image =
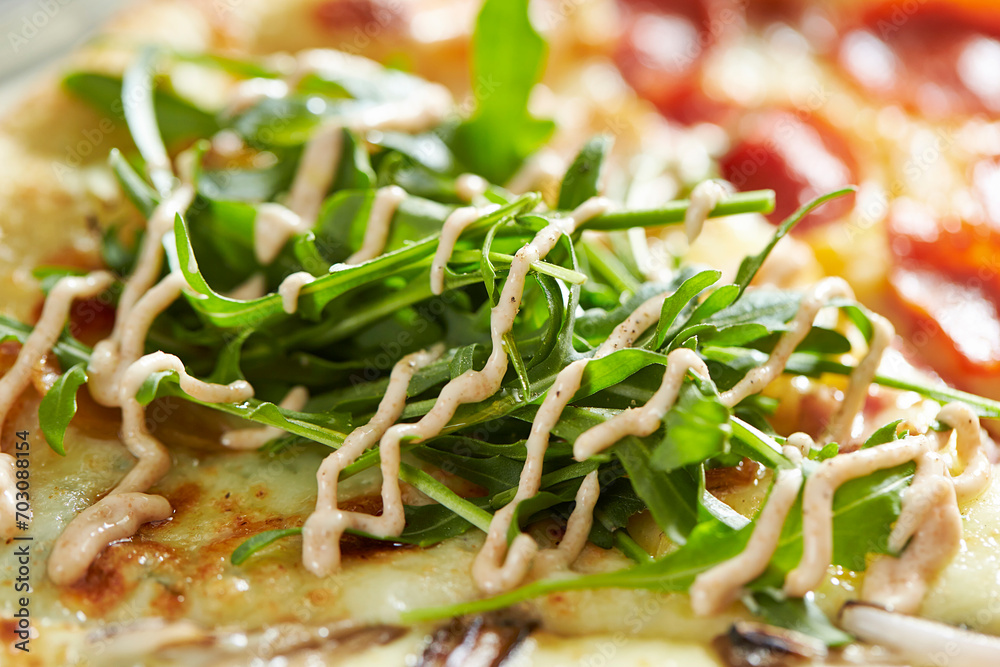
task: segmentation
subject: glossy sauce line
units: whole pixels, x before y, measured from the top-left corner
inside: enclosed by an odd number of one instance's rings
[[[347,525],[347,513],[337,508],[337,489],[340,472],[371,446],[375,445],[389,427],[398,420],[405,406],[409,384],[414,374],[428,364],[439,358],[443,351],[443,346],[439,345],[428,350],[407,355],[394,365],[386,392],[379,404],[375,414],[367,424],[356,429],[349,434],[339,449],[325,458],[317,474],[318,491],[315,511],[303,525],[303,563],[308,570],[318,576],[325,576],[335,571],[340,565],[339,539]]]
[[[585,369],[591,359],[580,359],[571,363],[558,373],[536,414],[526,444],[526,455],[515,497],[507,505],[495,512],[484,543],[473,564],[473,576],[482,589],[491,594],[508,590],[521,582],[527,574],[538,548],[533,538],[527,534],[519,534],[507,550],[507,535],[518,503],[537,494],[540,487],[544,457],[553,430],[564,410],[580,387]],[[660,294],[645,301],[614,329],[609,337],[598,349],[592,358],[596,360],[620,349],[631,347],[639,335],[658,321],[666,294]],[[572,516],[585,509],[586,505],[579,503]],[[563,551],[565,556],[571,547],[567,546]],[[593,492],[595,501],[600,488]]]
[[[398,535],[404,529],[404,516],[399,484],[400,442],[404,437],[420,441],[437,435],[448,423],[460,405],[485,400],[499,389],[508,364],[503,338],[511,329],[520,305],[526,278],[532,263],[546,256],[555,246],[563,234],[571,234],[583,222],[606,211],[610,204],[604,198],[592,198],[579,206],[569,216],[555,220],[537,233],[533,240],[517,251],[497,304],[492,308],[490,322],[492,351],[482,371],[470,370],[453,379],[444,386],[430,411],[414,424],[398,424],[388,429],[380,440],[383,512],[380,517],[353,512],[342,512],[342,518],[331,527],[324,539],[338,543],[343,530],[349,527],[356,527],[376,536]]]

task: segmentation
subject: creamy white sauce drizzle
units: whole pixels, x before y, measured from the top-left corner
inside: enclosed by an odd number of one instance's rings
[[[125,284],[119,300],[114,328],[110,336],[95,345],[88,366],[88,390],[96,402],[107,407],[118,407],[118,379],[126,366],[135,359],[124,361],[120,354],[120,343],[125,330],[131,322],[132,310],[143,295],[150,290],[159,277],[162,267],[163,253],[162,240],[166,233],[173,229],[175,218],[189,207],[194,197],[194,188],[189,184],[182,184],[158,205],[149,219],[134,271]]]
[[[575,497],[575,506],[569,518],[561,540],[556,547],[539,551],[537,566],[541,573],[547,573],[570,566],[578,557],[586,545],[593,523],[593,513],[600,494],[598,471],[594,470],[585,476]]]
[[[839,297],[850,298],[854,295],[844,279],[837,278],[826,278],[816,284],[809,294],[803,298],[796,316],[790,324],[788,329],[781,337],[766,362],[761,366],[751,369],[735,386],[721,394],[722,402],[728,406],[734,406],[748,396],[761,391],[782,373],[791,355],[811,329],[817,314],[831,299]]]
[[[390,185],[377,190],[374,197],[367,222],[362,245],[358,250],[346,259],[345,263],[350,265],[357,264],[373,259],[382,254],[388,239],[392,219],[398,207],[406,197],[406,193],[400,186]]]
[[[738,555],[698,575],[689,590],[692,607],[696,614],[703,616],[721,613],[737,599],[744,585],[761,575],[766,569],[777,547],[784,523],[799,493],[802,483],[802,472],[800,468],[778,470],[775,482],[767,501],[756,521],[756,525],[744,550]],[[784,454],[797,463],[802,459],[797,448],[785,445]]]
[[[447,264],[453,252],[458,239],[465,228],[477,220],[484,214],[477,207],[469,206],[455,209],[445,220],[442,227],[438,244],[431,264],[430,275],[431,292],[436,295],[442,294],[444,290],[444,283]]]
[[[306,222],[303,216],[283,205],[274,203],[263,203],[258,205],[254,225],[254,245],[255,257],[261,265],[268,265],[274,260],[291,237],[298,233],[304,232],[311,228],[312,224]]]
[[[270,441],[285,434],[285,430],[272,426],[246,428],[233,430],[223,434],[221,441],[223,446],[233,449],[247,450],[260,448]],[[309,393],[306,387],[300,385],[292,388],[286,395],[279,404],[281,408],[293,411],[302,411],[309,399]]]
[[[519,249],[515,255],[497,305],[492,309],[490,322],[492,351],[482,371],[470,370],[453,379],[444,386],[430,411],[417,422],[392,426],[381,436],[379,448],[381,460],[383,513],[380,517],[353,512],[328,513],[316,518],[309,532],[318,534],[308,549],[313,560],[305,565],[313,572],[328,572],[339,563],[339,540],[344,530],[351,526],[380,537],[397,535],[404,529],[404,517],[399,485],[400,442],[404,437],[419,441],[435,436],[443,430],[460,405],[485,400],[499,389],[508,364],[503,338],[511,329],[520,305],[526,278],[532,263],[545,257],[555,246],[562,235],[573,233],[579,225],[609,209],[610,202],[602,198],[593,198],[583,203],[567,217],[555,220],[537,233],[531,242]],[[331,472],[340,470],[338,462]],[[322,552],[324,557],[316,558]]]
[[[80,513],[70,524],[55,543],[49,556],[47,572],[51,581],[57,585],[69,585],[82,578],[95,558],[112,542],[131,537],[143,523],[168,519],[172,512],[169,502],[161,496],[138,493],[121,493],[108,496]]]
[[[959,463],[962,471],[953,481],[958,503],[963,504],[977,497],[987,489],[990,483],[992,468],[987,456],[984,435],[977,416],[967,404],[959,402],[953,402],[944,406],[937,415],[937,420],[954,429],[956,436],[956,447]]]
[[[278,293],[281,298],[283,311],[289,314],[293,314],[297,311],[299,294],[302,288],[316,279],[310,273],[303,271],[290,274],[280,284],[278,288]]]
[[[59,280],[52,289],[44,303],[41,315],[31,334],[27,338],[19,351],[14,364],[0,380],[0,431],[13,404],[30,383],[33,368],[51,351],[66,325],[72,303],[77,299],[96,297],[112,284],[114,278],[109,272],[99,271],[83,277],[66,277]]]
[[[305,145],[286,203],[287,207],[302,219],[302,226],[307,229],[312,228],[317,218],[323,199],[335,179],[343,146],[343,124],[339,120],[327,122],[316,131]]]
[[[545,452],[548,447],[551,432],[559,420],[563,411],[580,387],[586,365],[592,359],[581,359],[572,362],[559,372],[534,418],[526,445],[526,457],[514,499],[494,514],[484,543],[473,565],[473,576],[482,589],[492,594],[507,590],[519,584],[527,574],[538,549],[537,544],[530,535],[522,534],[515,538],[508,553],[507,536],[516,508],[520,502],[537,494],[540,487]],[[666,294],[660,294],[645,301],[620,324],[594,354],[593,359],[599,359],[619,349],[630,347],[643,332],[658,321]],[[570,520],[580,511],[588,511],[585,504],[579,502]],[[566,557],[573,543],[567,543],[565,535],[562,544],[568,544],[561,554]],[[593,494],[595,503],[600,487]],[[573,562],[571,557],[565,564]]]
[[[361,522],[366,515],[345,512],[337,508],[337,487],[340,472],[367,449],[377,443],[384,433],[401,415],[405,406],[409,383],[416,372],[439,357],[443,351],[443,345],[405,356],[393,366],[388,387],[375,414],[367,424],[356,429],[349,434],[339,449],[324,460],[317,474],[318,489],[316,509],[303,525],[303,563],[308,570],[318,576],[325,576],[338,569],[340,561],[339,539],[352,519]],[[381,456],[386,457],[388,452],[380,450]],[[395,457],[398,467],[398,448]],[[390,505],[385,511],[395,509]],[[388,478],[383,484],[389,485]]]
[[[656,431],[665,416],[676,400],[685,377],[690,370],[705,378],[710,377],[707,367],[694,351],[684,348],[678,348],[667,355],[667,365],[661,385],[645,405],[637,408],[629,408],[610,419],[589,429],[579,436],[574,444],[573,452],[576,459],[582,461],[602,451],[629,435],[644,437]]]
[[[716,206],[727,197],[732,194],[732,187],[726,182],[715,180],[707,180],[699,183],[692,189],[689,199],[689,205],[685,213],[684,227],[689,243],[694,241],[700,234],[709,215]]]
[[[71,584],[83,577],[95,557],[113,541],[130,537],[144,523],[167,519],[171,514],[171,506],[164,497],[144,493],[170,469],[170,458],[165,446],[150,433],[147,426],[144,407],[134,397],[149,375],[163,371],[173,371],[178,374],[180,386],[188,394],[198,400],[216,403],[245,401],[253,396],[253,389],[243,380],[226,385],[207,383],[189,376],[179,357],[156,351],[130,364],[120,381],[119,398],[123,416],[122,439],[131,454],[137,459],[136,464],[109,494],[73,519],[54,544],[48,563],[48,577],[57,585]]]
[[[470,173],[465,173],[458,176],[455,183],[455,187],[457,196],[464,201],[471,202],[475,199],[483,195],[488,189],[489,185],[487,181],[478,175]]]

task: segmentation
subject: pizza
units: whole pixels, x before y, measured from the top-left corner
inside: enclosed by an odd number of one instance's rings
[[[295,0],[144,0],[118,17],[0,122],[0,275],[0,629],[2,665],[1000,665],[999,488],[994,480],[1000,399],[1000,12],[976,0],[841,0],[837,3],[721,0]]]

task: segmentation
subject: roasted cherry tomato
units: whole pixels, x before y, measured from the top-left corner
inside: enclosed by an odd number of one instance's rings
[[[712,10],[717,3],[695,0],[632,0],[622,3],[624,28],[615,57],[617,63],[625,78],[641,96],[653,102],[665,117],[684,123],[716,120],[725,107],[702,93],[698,78],[705,55],[726,31],[742,20],[739,12],[723,6],[717,16]]]
[[[965,379],[1000,378],[1000,220],[990,219],[989,209],[984,207],[981,219],[972,221],[951,217],[937,218],[923,206],[904,199],[895,202],[889,218],[889,236],[894,262],[890,275],[890,283],[898,311],[896,318],[904,334],[941,375],[957,384],[971,388]],[[1000,383],[987,394],[1000,394]],[[978,165],[976,170],[982,174],[984,167]]]
[[[774,223],[780,222],[802,205],[815,197],[843,187],[856,181],[856,163],[845,142],[835,130],[816,118],[784,111],[775,111],[753,116],[747,119],[732,149],[720,162],[721,174],[740,190],[770,188],[776,191],[776,209],[768,217]],[[853,206],[853,197],[843,197],[824,205],[805,219],[798,229],[837,219],[848,213]]]
[[[927,0],[923,2],[884,2],[862,17],[855,28],[844,31],[838,51],[839,64],[864,89],[885,99],[897,101],[921,113],[939,117],[953,114],[1000,113],[1000,7],[990,3],[975,4]]]

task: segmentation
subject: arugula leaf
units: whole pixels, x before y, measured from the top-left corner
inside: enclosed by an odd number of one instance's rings
[[[588,199],[598,194],[599,180],[604,159],[612,144],[612,137],[605,135],[599,135],[589,140],[578,154],[564,176],[561,186],[557,205],[559,209],[566,210],[574,209]]]
[[[154,106],[153,96],[155,88],[155,72],[159,65],[161,54],[155,47],[145,47],[126,70],[122,80],[122,106],[125,118],[134,141],[146,164],[150,179],[161,196],[166,196],[173,187],[173,174],[169,156],[160,134]]]
[[[214,116],[171,93],[158,89],[153,92],[153,104],[163,142],[169,147],[176,147],[192,139],[211,136],[218,130],[219,126]],[[121,79],[109,75],[85,72],[79,72],[68,75],[62,83],[72,94],[87,102],[100,111],[109,115],[112,120],[124,120],[124,109],[122,101],[122,84]]]
[[[685,307],[703,291],[718,281],[721,272],[714,270],[704,270],[688,278],[671,294],[664,301],[655,334],[647,346],[650,349],[660,350],[668,339],[671,326]]]
[[[729,424],[729,411],[720,401],[710,382],[689,381],[683,383],[676,402],[664,418],[665,434],[660,443],[653,449],[650,459],[651,464],[660,470],[669,471],[688,465],[702,462],[714,456],[726,453],[729,448],[728,444],[731,431]]]
[[[78,388],[87,381],[86,367],[85,363],[78,363],[67,370],[58,378],[42,399],[39,405],[38,412],[39,422],[44,436],[49,445],[56,453],[65,456],[64,439],[66,430],[77,409],[76,395]]]
[[[846,195],[856,191],[855,187],[851,186],[818,197],[803,205],[780,224],[771,240],[760,253],[746,257],[741,263],[737,273],[735,284],[739,286],[741,296],[777,243],[797,224],[813,210],[827,202]]]
[[[548,140],[554,129],[553,121],[535,119],[528,111],[528,99],[531,91],[542,75],[547,53],[546,43],[530,23],[527,0],[486,0],[478,16],[473,43],[472,66],[476,110],[472,117],[456,127],[451,149],[468,168],[495,183],[504,183],[513,175],[524,159]]]
[[[148,185],[145,181],[132,167],[117,148],[113,148],[109,155],[109,163],[120,185],[129,199],[143,215],[146,219],[150,218],[160,199],[159,193]]]
[[[301,526],[296,528],[280,529],[264,531],[251,537],[239,545],[232,553],[230,559],[231,564],[238,566],[243,564],[252,556],[269,545],[286,537],[294,535],[300,535],[302,531]]]
[[[419,622],[467,614],[481,613],[510,606],[534,597],[562,591],[604,588],[642,588],[665,592],[686,590],[698,574],[741,553],[755,525],[751,523],[737,531],[716,520],[700,522],[691,532],[682,548],[654,562],[618,571],[567,578],[545,579],[495,597],[436,608],[419,609],[402,614],[403,622]],[[898,516],[902,494],[912,477],[913,464],[881,471],[874,475],[849,481],[838,490],[833,502],[834,562],[858,570],[865,568],[865,552],[884,553],[888,528]],[[792,569],[801,555],[801,504],[797,501],[786,523],[770,568],[751,588],[771,586],[777,576]]]

